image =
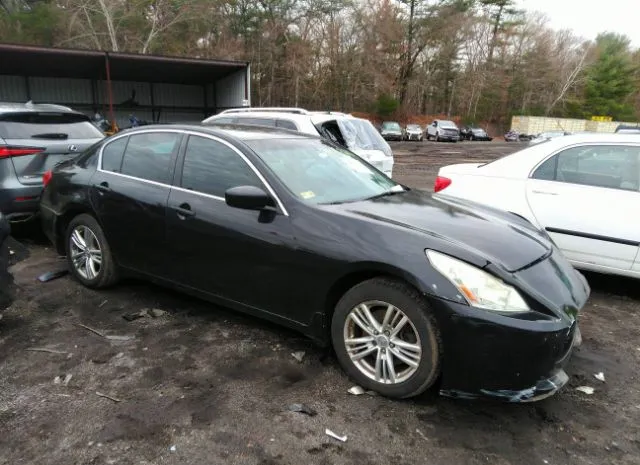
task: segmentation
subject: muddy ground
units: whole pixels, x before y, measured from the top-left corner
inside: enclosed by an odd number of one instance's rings
[[[126,464],[359,464],[496,464],[640,464],[640,289],[636,281],[588,274],[594,292],[580,319],[584,342],[569,365],[570,385],[554,397],[534,404],[510,405],[487,402],[452,401],[430,394],[406,402],[366,395],[356,397],[346,392],[352,385],[332,357],[294,333],[143,282],[125,282],[111,290],[98,292],[85,289],[67,276],[44,284],[36,280],[38,274],[65,266],[36,231],[21,230],[19,239],[27,243],[30,256],[12,268],[20,288],[17,299],[0,322],[0,464],[77,465]],[[397,178],[414,187],[429,188],[440,165],[466,161],[489,160],[517,148],[505,143],[476,143],[440,144],[423,142],[395,144]],[[165,310],[168,314],[127,322],[122,316],[145,308]],[[318,412],[312,417],[287,411],[292,403],[304,403]],[[344,444],[325,435],[325,427],[349,438]],[[585,395],[574,388],[584,385],[595,387],[594,395]],[[291,356],[297,350],[306,352],[301,364]],[[606,383],[594,379],[596,372],[604,372]],[[34,348],[53,349],[55,353],[30,351]],[[78,325],[82,324],[101,332],[100,336]]]

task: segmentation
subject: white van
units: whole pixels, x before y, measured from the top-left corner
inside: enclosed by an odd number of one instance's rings
[[[206,124],[246,124],[282,128],[327,138],[343,146],[367,161],[390,177],[392,176],[394,160],[392,151],[389,145],[382,137],[370,121],[347,114],[338,112],[314,112],[298,108],[271,107],[273,108],[243,108],[227,110],[207,118],[201,123]]]

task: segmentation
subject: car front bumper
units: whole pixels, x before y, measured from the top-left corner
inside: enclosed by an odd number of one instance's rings
[[[390,134],[386,133],[388,134],[382,134],[382,136],[385,140],[390,141],[400,141],[403,139],[403,135],[401,134]]]
[[[510,402],[524,402],[538,400],[552,395],[566,384],[568,378],[564,370],[569,361],[574,348],[581,340],[577,317],[579,311],[587,301],[590,290],[585,278],[570,266],[557,250],[551,257],[516,273],[518,281],[541,297],[536,299],[534,311],[523,314],[510,316],[427,295],[440,329],[443,346],[442,374],[440,390],[441,395],[470,399],[487,397]]]
[[[441,140],[444,141],[458,141],[460,140],[460,136],[459,135],[441,134],[437,137]]]
[[[408,133],[407,135],[407,139],[410,140],[414,140],[418,141],[422,139],[422,134],[412,133]]]
[[[578,333],[576,321],[572,324],[553,323],[545,324],[533,321],[515,320],[516,325],[510,325],[509,317],[502,317],[503,321],[488,321],[480,317],[472,317],[468,312],[483,312],[468,306],[432,298],[431,304],[439,316],[438,320],[448,319],[448,324],[442,326],[443,330],[444,358],[440,393],[445,396],[468,399],[493,398],[510,402],[521,402],[538,400],[551,395],[565,385],[568,379],[564,369],[570,358]]]

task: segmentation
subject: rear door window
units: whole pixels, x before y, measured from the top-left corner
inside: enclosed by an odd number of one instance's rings
[[[7,113],[0,115],[0,137],[6,139],[62,140],[71,139],[90,139],[103,138],[104,134],[95,127],[86,115],[71,113],[29,112],[19,112],[15,113]]]
[[[222,143],[208,138],[197,136],[190,136],[187,144],[182,171],[181,187],[191,190],[223,198],[227,189],[234,187],[247,185],[264,188],[263,184],[247,163],[233,149]]]
[[[107,171],[120,172],[125,148],[129,137],[122,137],[106,144],[102,153],[102,169]]]
[[[533,174],[534,179],[554,180],[561,182],[599,187],[636,191],[640,190],[640,146],[581,146],[567,149],[546,160]]]
[[[181,134],[175,133],[154,132],[130,135],[123,157],[121,170],[122,174],[150,181],[166,184],[171,184],[171,176],[173,169],[171,162],[179,146],[181,138]]]

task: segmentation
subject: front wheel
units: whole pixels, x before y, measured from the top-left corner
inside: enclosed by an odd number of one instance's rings
[[[442,350],[441,340],[435,319],[426,301],[411,287],[399,281],[383,278],[376,278],[357,285],[347,292],[337,304],[332,320],[331,332],[333,345],[339,362],[350,377],[361,386],[392,398],[407,398],[420,394],[434,384],[439,375]]]
[[[87,214],[81,214],[73,219],[67,228],[66,243],[66,249],[68,265],[73,276],[84,285],[90,288],[105,288],[117,282],[117,270],[110,249],[103,231],[96,219]]]

